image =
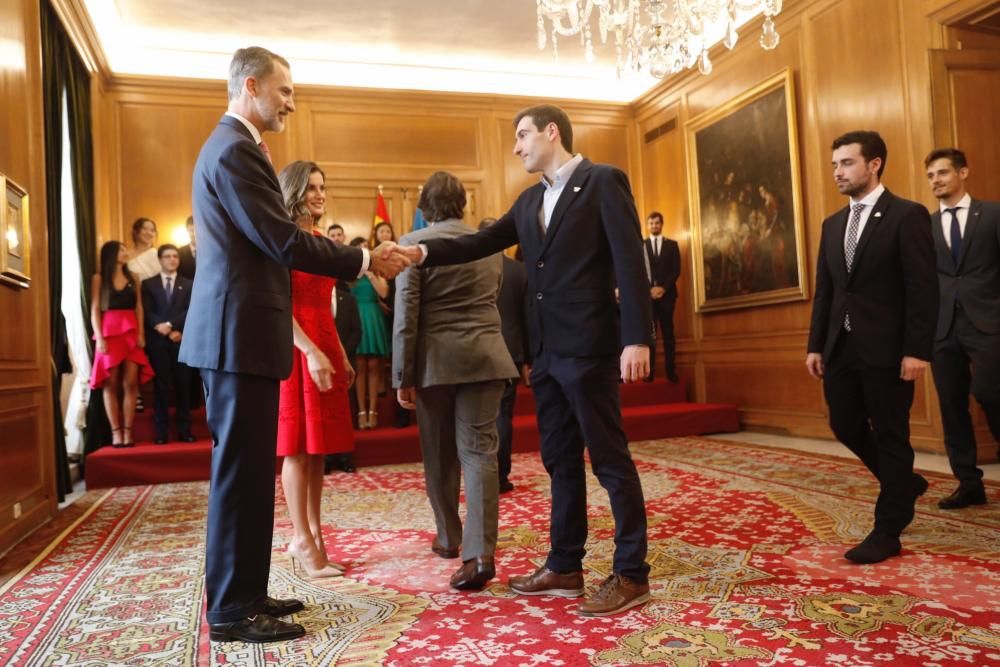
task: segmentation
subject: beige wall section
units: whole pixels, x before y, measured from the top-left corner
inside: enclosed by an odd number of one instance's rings
[[[876,129],[885,137],[890,151],[884,181],[894,193],[935,207],[924,180],[922,158],[934,146],[929,50],[946,46],[946,30],[928,16],[931,12],[952,21],[983,3],[928,0],[925,9],[911,0],[801,0],[787,3],[777,22],[782,42],[771,52],[762,51],[755,41],[759,21],[741,29],[741,41],[733,52],[713,50],[715,68],[710,78],[686,72],[637,101],[634,107],[642,174],[641,215],[657,208],[665,213],[667,231],[681,242],[683,265],[676,321],[679,365],[684,376],[693,382],[694,399],[739,404],[746,427],[810,436],[830,437],[821,387],[807,375],[803,365],[811,308],[807,301],[717,313],[694,313],[689,241],[690,225],[683,136],[685,120],[719,105],[787,66],[795,77],[809,293],[811,297],[820,230],[823,219],[845,205],[829,173],[829,145],[838,134],[854,129]],[[931,376],[919,382],[911,419],[914,446],[923,450],[943,451],[940,420]],[[641,137],[674,117],[677,127],[646,144]],[[980,442],[981,456],[995,456],[996,444],[986,436]],[[857,30],[859,16],[866,25],[881,26],[879,30]],[[986,105],[976,115],[984,120]]]
[[[51,382],[49,356],[45,170],[39,4],[31,0],[15,0],[0,3],[0,43],[4,43],[5,57],[0,69],[0,100],[4,100],[0,121],[0,171],[27,190],[30,204],[30,289],[19,289],[0,284],[0,470],[4,471],[0,488],[0,554],[26,534],[55,514],[57,505],[53,469]]]
[[[469,220],[503,214],[523,187],[535,182],[513,153],[512,115],[536,100],[508,97],[335,89],[303,86],[296,93],[297,110],[283,133],[265,135],[277,170],[296,158],[316,161],[327,174],[329,221],[343,223],[349,236],[369,234],[378,184],[382,186],[396,234],[409,229],[420,186],[433,171],[444,168],[457,174],[469,189]],[[226,108],[225,87],[220,83],[120,78],[108,83],[95,106],[96,121],[98,216],[104,232],[122,238],[134,218],[149,216],[159,224],[161,243],[170,239],[191,211],[191,175],[200,147]],[[615,164],[630,171],[629,106],[565,102],[577,132],[576,148],[595,160]]]

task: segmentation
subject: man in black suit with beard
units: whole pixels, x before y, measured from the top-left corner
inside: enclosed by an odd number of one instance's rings
[[[644,242],[644,249],[649,266],[650,280],[650,293],[654,322],[659,323],[663,344],[664,363],[667,379],[674,383],[678,382],[675,363],[675,343],[673,319],[677,298],[676,282],[680,274],[680,257],[679,246],[677,242],[662,235],[664,218],[660,212],[654,211],[647,217],[647,227],[650,235]],[[650,374],[646,381],[652,381],[655,374],[656,340],[654,335],[650,361]]]
[[[839,191],[850,198],[849,205],[823,221],[806,366],[812,377],[822,378],[831,427],[836,437],[858,456],[880,483],[873,530],[862,542],[844,554],[852,563],[876,563],[901,552],[900,535],[913,518],[916,499],[927,489],[926,479],[913,473],[913,452],[909,439],[909,416],[916,381],[922,377],[932,355],[938,298],[930,217],[923,205],[894,196],[880,182],[888,151],[877,132],[858,131],[845,134],[833,141],[833,173]]]
[[[627,176],[615,167],[593,163],[572,151],[572,126],[565,111],[547,103],[520,111],[515,117],[515,152],[529,173],[542,173],[541,182],[523,192],[506,215],[478,233],[455,238],[427,240],[408,256],[429,266],[473,261],[520,243],[527,271],[528,299],[534,302],[527,322],[533,362],[530,380],[535,396],[542,457],[552,485],[551,546],[546,563],[530,575],[511,577],[510,586],[516,594],[576,597],[584,595],[583,560],[588,529],[584,447],[589,451],[593,472],[609,495],[616,528],[613,572],[578,609],[585,617],[618,614],[649,600],[646,515],[640,480],[621,425],[619,381],[636,382],[648,375],[652,327],[648,279],[644,268],[641,229]],[[620,290],[620,321],[616,317],[615,286]]]
[[[965,183],[969,171],[965,154],[953,147],[931,151],[925,160],[928,181],[941,207],[931,215],[937,260],[937,273],[940,289],[940,304],[932,369],[940,404],[946,449],[950,464],[959,486],[951,495],[938,502],[940,509],[954,509],[987,504],[982,471],[976,465],[977,447],[968,401],[970,388],[985,413],[992,436],[1000,441],[1000,203],[973,199],[966,190]]]
[[[277,618],[303,609],[299,600],[277,600],[267,596],[273,529],[279,382],[291,372],[293,351],[289,269],[341,278],[356,278],[369,270],[392,277],[410,263],[387,243],[372,251],[335,245],[331,240],[302,231],[289,217],[262,132],[281,132],[288,115],[295,111],[294,90],[287,60],[258,46],[236,51],[229,68],[227,111],[203,146],[194,169],[192,194],[199,264],[179,360],[201,370],[205,391],[207,421],[214,440],[207,522],[205,577],[210,640],[260,643],[292,639],[304,635],[304,627]]]

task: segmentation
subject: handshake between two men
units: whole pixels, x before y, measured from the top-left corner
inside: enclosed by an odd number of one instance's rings
[[[412,264],[419,264],[422,259],[422,251],[416,246],[399,246],[396,242],[386,241],[376,247],[370,254],[370,268],[373,273],[386,279],[392,279]]]

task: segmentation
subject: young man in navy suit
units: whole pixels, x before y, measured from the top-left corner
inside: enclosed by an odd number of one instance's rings
[[[833,175],[839,192],[849,198],[849,205],[823,221],[806,365],[811,376],[822,379],[832,433],[864,463],[880,483],[873,529],[862,542],[845,553],[845,558],[856,563],[875,563],[897,554],[901,551],[900,535],[914,518],[916,499],[927,490],[927,480],[913,472],[914,455],[910,442],[909,416],[914,396],[914,385],[928,368],[932,353],[938,300],[930,217],[923,205],[894,196],[880,182],[887,156],[886,144],[877,132],[855,131],[838,137],[832,144]]]
[[[587,535],[587,490],[583,453],[586,445],[594,473],[608,493],[615,522],[615,553],[612,573],[579,608],[582,615],[603,616],[620,613],[649,600],[646,512],[640,480],[621,425],[619,379],[635,383],[648,375],[652,326],[648,278],[645,272],[640,225],[627,176],[613,166],[593,163],[573,151],[572,125],[564,110],[552,105],[539,105],[523,110],[515,116],[515,152],[529,173],[541,174],[541,182],[523,192],[510,210],[494,224],[474,234],[451,239],[429,239],[409,256],[427,266],[473,261],[520,243],[524,255],[529,299],[533,305],[527,322],[533,362],[530,380],[535,396],[543,462],[551,478],[552,504],[550,527],[551,548],[545,564],[530,575],[511,577],[510,586],[518,594],[578,597],[584,594],[583,560]],[[609,314],[616,312],[615,285],[620,289],[620,322]]]
[[[192,281],[179,273],[180,258],[178,248],[170,243],[158,247],[158,255],[162,272],[143,281],[141,287],[146,333],[146,350],[154,370],[154,400],[155,444],[165,444],[168,440],[168,421],[170,388],[174,389],[177,437],[180,442],[195,442],[196,438],[191,433],[190,405],[191,401],[192,369],[177,360],[191,298]]]
[[[973,199],[964,186],[969,171],[965,153],[953,147],[932,151],[925,160],[928,181],[941,206],[931,216],[936,253],[940,303],[932,368],[942,417],[946,450],[953,473],[959,483],[958,489],[937,503],[941,509],[956,509],[988,503],[981,470],[976,466],[977,445],[969,408],[970,389],[985,413],[990,430],[995,439],[1000,440],[1000,203]]]
[[[296,105],[288,61],[258,46],[237,50],[230,65],[228,84],[229,108],[201,149],[193,174],[193,203],[199,265],[179,360],[200,369],[205,388],[207,421],[214,441],[207,525],[206,566],[207,617],[212,641],[272,642],[303,636],[304,627],[277,618],[303,609],[299,600],[276,600],[266,596],[272,545],[279,382],[290,374],[293,354],[289,269],[341,278],[355,278],[370,270],[391,278],[410,262],[386,243],[373,251],[336,245],[328,239],[303,232],[289,217],[262,132],[280,132]]]

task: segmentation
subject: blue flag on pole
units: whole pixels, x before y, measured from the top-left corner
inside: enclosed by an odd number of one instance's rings
[[[413,222],[412,226],[411,231],[415,231],[427,227],[426,221],[420,208],[416,208],[414,213]]]

